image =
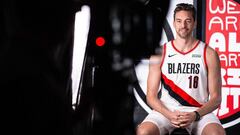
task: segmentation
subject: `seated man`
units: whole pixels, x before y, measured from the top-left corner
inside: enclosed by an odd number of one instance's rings
[[[169,42],[164,45],[162,55],[157,55],[151,56],[150,61],[149,72],[147,82],[147,101],[153,110],[143,121],[137,128],[136,135],[156,135],[170,133],[175,129],[180,128],[185,128],[190,134],[201,135],[207,135],[211,134],[218,135],[224,135],[225,132],[219,120],[212,112],[217,109],[221,102],[221,78],[220,63],[218,55],[215,50],[211,48],[201,41],[196,39],[191,35],[196,24],[195,15],[195,10],[194,5],[182,3],[177,5],[174,11],[174,20],[173,24],[176,31],[176,39]],[[161,98],[158,97],[158,90],[161,83]]]

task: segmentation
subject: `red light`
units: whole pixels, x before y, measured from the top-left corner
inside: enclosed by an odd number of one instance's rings
[[[102,37],[97,37],[96,41],[96,45],[99,46],[104,46],[105,42],[105,39]]]

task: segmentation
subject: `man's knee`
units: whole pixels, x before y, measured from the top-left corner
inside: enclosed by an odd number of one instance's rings
[[[138,127],[136,131],[136,135],[149,135],[149,132],[146,130],[148,129],[146,129],[142,127],[143,128]]]
[[[226,135],[225,132],[224,128],[220,127],[220,128],[215,129],[212,134],[213,135]]]
[[[154,124],[145,123],[140,125],[139,125],[136,130],[136,135],[159,135],[159,131],[157,127],[158,126],[152,125]]]
[[[224,130],[215,130],[211,132],[209,132],[206,134],[204,135],[226,135]]]
[[[224,128],[220,125],[219,124],[211,123],[213,124],[208,124],[203,130],[202,135],[226,135]]]

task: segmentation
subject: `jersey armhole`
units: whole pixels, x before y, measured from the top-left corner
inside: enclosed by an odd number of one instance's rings
[[[160,67],[161,69],[165,58],[166,50],[166,42],[163,46],[163,51],[160,65]]]
[[[206,70],[208,73],[208,69],[207,58],[207,54],[206,53],[208,44],[205,44],[204,51],[204,61]]]

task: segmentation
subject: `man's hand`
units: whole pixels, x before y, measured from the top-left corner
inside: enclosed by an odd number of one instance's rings
[[[178,125],[182,128],[184,128],[188,126],[193,122],[195,121],[196,115],[194,112],[179,112],[178,122],[181,123]]]
[[[168,117],[167,117],[170,121],[173,126],[177,128],[180,128],[181,122],[182,121],[179,121],[180,116],[181,112],[177,111],[176,111],[169,113]]]

